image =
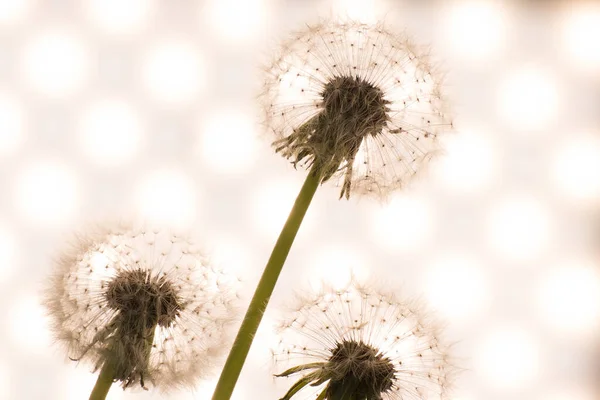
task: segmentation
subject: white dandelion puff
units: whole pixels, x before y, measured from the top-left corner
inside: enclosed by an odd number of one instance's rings
[[[274,137],[273,146],[278,153],[291,160],[294,165],[300,164],[311,168],[320,175],[321,183],[332,178],[341,189],[340,197],[349,198],[351,192],[361,194],[370,193],[383,198],[391,191],[401,187],[424,166],[439,149],[438,136],[452,127],[441,92],[442,78],[435,72],[427,56],[406,35],[393,33],[381,25],[330,22],[318,24],[296,33],[281,46],[281,50],[268,69],[261,98],[265,114],[265,124]]]
[[[125,226],[100,227],[77,237],[72,247],[57,258],[55,268],[46,291],[46,306],[50,315],[57,341],[66,346],[69,359],[91,363],[95,372],[110,362],[114,369],[114,381],[119,381],[124,388],[140,384],[144,389],[148,383],[163,391],[182,386],[193,386],[198,379],[207,375],[227,344],[226,326],[233,320],[233,302],[236,297],[237,279],[210,265],[209,261],[189,239],[165,231]]]
[[[398,300],[395,296],[367,289],[351,282],[343,291],[329,289],[314,297],[303,299],[288,320],[279,326],[280,342],[277,348],[273,350],[275,363],[279,372],[278,377],[300,376],[281,400],[296,398],[326,400],[420,400],[447,399],[454,371],[448,352],[448,348],[440,338],[440,330],[433,319],[425,314],[418,302]]]

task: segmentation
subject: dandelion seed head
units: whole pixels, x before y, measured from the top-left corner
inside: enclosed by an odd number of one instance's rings
[[[316,398],[331,400],[346,398],[362,400],[380,399],[385,400],[420,400],[447,399],[454,374],[454,368],[446,345],[440,337],[442,332],[433,318],[425,312],[418,302],[411,300],[399,300],[394,295],[376,291],[353,282],[341,290],[326,289],[316,296],[302,299],[278,328],[279,343],[273,351],[275,365],[279,377],[299,376],[296,383],[281,400]]]
[[[296,33],[282,45],[279,53],[268,67],[261,97],[265,114],[265,125],[274,137],[273,146],[277,152],[297,165],[313,168],[318,171],[322,182],[332,179],[341,189],[340,197],[350,198],[350,193],[371,194],[384,198],[393,190],[401,187],[413,177],[439,149],[437,137],[451,128],[452,124],[447,114],[447,107],[441,93],[442,78],[435,71],[426,53],[413,44],[406,35],[393,33],[381,25],[367,25],[353,22],[343,23],[332,22],[318,24]]]
[[[121,225],[96,228],[77,237],[70,249],[61,253],[55,264],[55,270],[46,291],[46,306],[51,318],[56,339],[66,347],[69,359],[91,363],[96,371],[108,362],[113,362],[115,373],[114,379],[127,388],[139,385],[145,389],[149,383],[164,392],[179,386],[193,386],[199,378],[211,375],[212,366],[226,346],[228,337],[226,329],[232,319],[237,279],[213,266],[196,244],[184,236],[157,229]]]

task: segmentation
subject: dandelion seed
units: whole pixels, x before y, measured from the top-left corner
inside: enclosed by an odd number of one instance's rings
[[[276,151],[291,161],[295,167],[300,164],[318,172],[322,183],[332,178],[341,189],[340,197],[349,198],[351,192],[363,194],[371,193],[383,198],[391,191],[403,186],[439,150],[437,137],[452,126],[441,93],[441,79],[434,71],[427,57],[405,35],[392,33],[381,25],[374,26],[357,23],[322,23],[297,33],[283,45],[279,55],[268,68],[261,97],[265,113],[265,123],[275,137],[273,145]]]
[[[113,375],[112,381],[119,381],[125,389],[139,384],[143,388],[150,384],[164,391],[180,386],[193,386],[199,378],[208,374],[211,366],[226,346],[225,329],[232,320],[232,306],[235,295],[235,279],[212,266],[189,239],[157,230],[124,226],[99,228],[78,237],[71,249],[62,253],[55,263],[55,269],[46,292],[46,306],[52,319],[56,339],[66,346],[69,359],[90,362],[96,371],[108,365],[112,365]]]
[[[384,400],[447,399],[453,371],[447,347],[440,341],[440,331],[433,320],[413,301],[400,301],[393,296],[364,288],[352,282],[343,291],[328,290],[312,298],[303,299],[289,320],[282,322],[279,330],[281,339],[277,348],[273,351],[276,365],[287,369],[275,376],[282,377],[301,376],[280,400],[296,398],[327,400]]]

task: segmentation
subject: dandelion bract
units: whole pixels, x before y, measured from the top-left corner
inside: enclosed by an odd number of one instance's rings
[[[440,337],[440,330],[431,316],[427,315],[417,302],[400,300],[390,294],[385,294],[353,283],[342,290],[327,290],[316,296],[303,299],[290,317],[280,324],[280,343],[274,351],[274,357],[279,377],[300,376],[281,399],[358,400],[420,400],[447,399],[453,369],[447,347]]]
[[[236,279],[212,266],[190,239],[160,230],[116,226],[95,229],[77,237],[71,249],[62,253],[55,263],[55,269],[46,292],[46,302],[57,340],[66,346],[69,358],[88,362],[98,371],[106,362],[114,365],[114,381],[120,381],[124,388],[139,385],[145,388],[149,384],[165,391],[177,386],[190,386],[210,371],[211,365],[226,346],[226,327],[232,320],[233,301],[236,296]]]
[[[273,146],[277,152],[297,164],[306,165],[319,173],[322,183],[332,178],[341,188],[340,197],[349,198],[351,193],[370,193],[384,198],[391,191],[404,185],[439,149],[437,137],[452,126],[441,91],[441,77],[436,73],[425,52],[421,51],[406,35],[393,33],[381,25],[374,26],[357,23],[321,23],[296,33],[281,46],[281,50],[268,68],[261,98],[265,113],[265,124],[274,136]]]

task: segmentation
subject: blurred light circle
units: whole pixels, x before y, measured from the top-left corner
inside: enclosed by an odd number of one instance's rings
[[[453,2],[450,8],[443,13],[443,25],[442,33],[445,40],[449,41],[452,49],[451,55],[473,61],[485,59],[493,55],[502,46],[507,33],[505,4],[498,1],[488,0],[480,1],[469,0]]]
[[[496,172],[497,154],[495,149],[497,147],[488,136],[467,131],[462,131],[458,134],[446,138],[444,145],[445,152],[443,157],[437,158],[432,167],[434,176],[440,180],[443,185],[453,192],[461,194],[471,194],[479,192],[491,183],[493,176]]]
[[[525,66],[508,74],[502,81],[498,91],[498,110],[501,117],[514,129],[521,131],[541,130],[549,125],[556,117],[558,106],[558,91],[555,80],[544,70],[529,66]]]
[[[207,399],[211,398],[217,384],[218,378],[210,379],[207,378],[200,381],[194,389],[194,394],[187,397],[176,398],[178,400]],[[246,379],[243,375],[239,380],[236,387],[238,388],[231,396],[230,400],[253,400],[245,393],[251,393],[250,396],[253,396],[253,391],[256,390],[256,381],[251,379]],[[258,348],[263,350],[265,347],[256,345],[258,346],[252,346],[249,353],[252,354],[253,350]],[[259,336],[258,333],[255,339],[256,341],[265,336]],[[259,332],[265,324],[261,323],[259,327]],[[247,361],[251,361],[253,357],[249,356]],[[267,319],[266,323],[269,324],[268,317],[263,317]],[[265,354],[264,350],[261,354]],[[264,362],[261,366],[265,366]],[[271,357],[269,361],[273,360]]]
[[[218,265],[222,265],[227,269],[242,275],[254,274],[253,273],[257,266],[254,262],[254,255],[249,245],[239,238],[230,234],[215,234],[214,231],[209,240],[212,245],[211,252],[213,262]]]
[[[94,24],[107,33],[116,34],[128,34],[138,32],[146,25],[151,14],[155,6],[154,0],[86,0],[85,5],[86,11],[89,18]]]
[[[227,174],[231,174],[247,172],[255,159],[258,145],[257,135],[253,120],[249,115],[233,112],[221,112],[205,116],[201,124],[201,131],[198,145],[202,160],[212,169]]]
[[[557,148],[552,170],[554,179],[557,186],[562,192],[565,197],[576,200],[594,204],[600,197],[600,132],[593,134],[569,135]]]
[[[308,274],[311,287],[317,290],[325,285],[330,286],[337,290],[343,288],[355,278],[361,281],[369,277],[369,273],[368,264],[366,260],[366,256],[356,249],[345,245],[328,244],[326,248],[318,249],[317,251],[308,262],[307,267],[311,270]]]
[[[98,378],[97,374],[90,373],[89,369],[82,365],[75,367],[75,363],[67,364],[69,368],[64,384],[61,386],[65,388],[65,393],[61,399],[68,400],[79,400],[88,398]],[[110,400],[118,400],[125,399],[127,394],[122,390],[110,390]]]
[[[202,19],[208,23],[211,28],[218,36],[218,37],[231,44],[239,44],[246,43],[256,37],[259,30],[263,27],[264,21],[264,17],[268,9],[266,3],[270,0],[247,0],[243,1],[233,0],[209,0],[206,5],[200,8],[200,14]]]
[[[508,259],[514,261],[529,261],[541,254],[548,246],[552,236],[553,224],[549,215],[543,204],[529,195],[525,194],[515,194],[500,200],[490,208],[487,223],[487,232],[488,240],[492,248]]]
[[[16,242],[14,237],[9,230],[8,230],[0,225],[0,284],[6,281],[8,276],[10,276],[15,269],[16,255],[17,253]]]
[[[4,360],[0,365],[0,398],[9,399],[14,398],[12,395],[12,378],[11,370],[6,366]]]
[[[251,208],[249,213],[252,217],[252,226],[261,234],[269,238],[277,238],[287,219],[302,185],[296,181],[279,179],[269,181],[259,187],[254,191],[250,205]],[[314,226],[316,215],[314,207],[311,207],[304,217],[301,230],[303,232],[311,231]]]
[[[358,21],[364,23],[376,23],[375,6],[375,0],[333,0],[331,7],[331,13],[339,19],[344,20]]]
[[[195,46],[183,41],[165,40],[154,45],[144,56],[142,62],[142,77],[143,83],[156,102],[167,105],[187,103],[193,101],[203,88],[205,81],[205,74],[204,67],[199,50]]]
[[[161,169],[148,174],[138,182],[134,190],[134,202],[140,216],[157,224],[182,228],[188,227],[195,222],[197,208],[197,194],[192,180],[182,171],[171,169]]]
[[[0,0],[0,25],[8,25],[23,20],[31,9],[31,0]]]
[[[537,305],[546,324],[559,332],[575,336],[589,334],[593,336],[600,326],[600,274],[597,270],[597,266],[592,263],[573,262],[546,272],[538,287],[537,292]]]
[[[413,196],[395,195],[388,204],[378,207],[373,211],[370,223],[370,229],[374,239],[377,244],[394,251],[407,251],[416,252],[420,250],[431,236],[433,228],[433,212],[429,204],[426,199]]]
[[[46,314],[46,310],[41,306],[40,300],[36,295],[28,294],[15,299],[10,302],[9,315],[9,322],[5,326],[8,328],[11,341],[17,348],[25,354],[34,354],[39,355],[46,354],[51,343],[51,339],[49,335],[49,326]]]
[[[536,397],[536,400],[597,400],[598,396],[597,395],[598,393],[593,384],[588,384],[587,388],[583,383],[576,386],[560,388],[552,387],[548,390],[544,390],[539,397]]]
[[[6,94],[0,93],[0,157],[11,155],[15,152],[23,141],[23,131],[24,117],[21,105],[12,98]]]
[[[73,94],[80,89],[87,78],[90,66],[86,47],[79,37],[62,31],[49,31],[38,34],[25,43],[22,56],[22,71],[27,82],[32,88],[41,94],[50,97],[65,97]]]
[[[508,391],[521,388],[537,378],[539,373],[540,361],[538,342],[525,330],[513,327],[502,327],[489,334],[484,340],[477,352],[477,370],[490,385],[498,390]]]
[[[490,290],[487,280],[482,271],[482,266],[468,257],[457,255],[447,255],[435,261],[426,273],[425,292],[429,303],[446,317],[453,320],[467,319],[472,317],[485,308]]]
[[[272,353],[266,349],[272,349],[275,343],[277,343],[280,339],[275,329],[279,321],[275,321],[270,315],[265,315],[256,333],[255,339],[257,343],[255,348],[253,340],[253,345],[250,350],[248,360],[255,366],[261,368],[273,361]],[[248,397],[243,395],[238,398],[241,400],[252,400]],[[240,390],[241,393],[251,393],[250,388],[246,391]],[[231,400],[235,400],[235,396],[233,396]]]
[[[572,61],[583,70],[588,70],[597,74],[600,67],[600,33],[600,5],[596,2],[574,2],[569,4],[568,8],[565,7],[563,14],[563,41],[566,48],[566,52],[572,57]]]
[[[16,174],[15,206],[26,219],[33,223],[39,223],[49,225],[66,221],[75,215],[78,204],[79,196],[76,179],[72,170],[62,164],[49,161],[35,161]]]
[[[131,105],[124,101],[111,99],[96,102],[83,112],[80,123],[82,147],[85,153],[93,163],[103,166],[114,166],[123,164],[134,156],[138,150],[142,134],[141,124],[138,115]]]

